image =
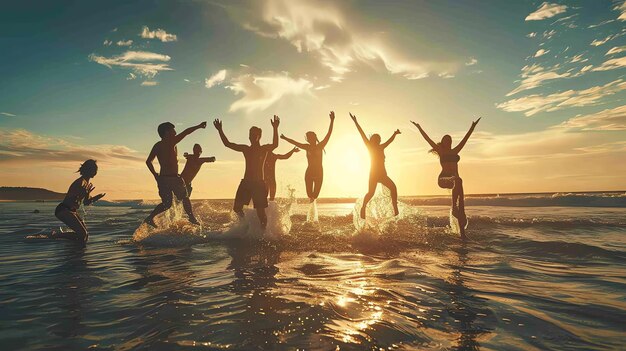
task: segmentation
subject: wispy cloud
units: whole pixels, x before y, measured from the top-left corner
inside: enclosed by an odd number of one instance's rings
[[[105,162],[142,162],[144,157],[140,157],[134,150],[122,145],[81,145],[59,138],[36,134],[24,129],[8,129],[0,128],[0,164],[23,164],[26,166],[32,166],[33,162],[42,163],[50,162],[55,163],[70,163],[77,164],[87,159],[92,158]]]
[[[16,115],[11,113],[5,112],[0,112],[0,115],[3,115],[9,117],[16,117]]]
[[[177,41],[177,35],[169,33],[162,29],[158,29],[151,31],[148,26],[143,26],[141,33],[139,34],[141,38],[150,39],[157,39],[163,42],[172,42]]]
[[[142,86],[154,86],[158,85],[158,82],[156,81],[144,81],[139,85]]]
[[[559,14],[566,12],[568,6],[562,5],[552,3],[544,2],[538,9],[528,15],[525,19],[526,21],[541,20],[553,17]]]
[[[620,4],[618,3],[613,9],[620,12],[620,17],[619,15],[618,20],[622,21],[626,21],[626,1],[624,1]]]
[[[167,62],[171,60],[170,56],[151,52],[141,51],[128,51],[123,54],[111,57],[105,57],[94,54],[89,54],[89,60],[108,67],[111,68],[116,67],[120,67],[132,70],[135,74],[143,76],[147,78],[154,78],[160,71],[169,71],[174,70],[166,63],[154,63],[157,62]]]
[[[626,51],[626,46],[620,46],[618,47],[614,47],[612,48],[605,54],[606,56],[611,55],[618,54]]]
[[[129,46],[133,44],[133,40],[121,40],[116,42],[116,45],[121,46]]]
[[[472,66],[477,64],[478,62],[478,60],[476,58],[472,57],[470,57],[468,61],[464,64],[467,66]]]
[[[211,88],[222,83],[225,80],[226,76],[227,70],[223,69],[221,70],[220,70],[209,78],[205,78],[205,87],[207,88]]]
[[[313,55],[320,63],[331,71],[331,81],[342,81],[344,75],[354,70],[357,64],[381,64],[390,74],[396,74],[408,79],[418,79],[427,77],[431,74],[453,73],[463,64],[458,62],[445,62],[441,60],[432,61],[408,58],[398,50],[392,48],[388,45],[389,39],[358,26],[357,22],[336,3],[324,1],[268,0],[261,2],[251,2],[249,6],[260,6],[259,10],[249,11],[248,18],[241,20],[241,15],[237,16],[242,23],[243,27],[265,37],[286,40],[300,52]]]
[[[602,45],[616,37],[618,36],[616,35],[610,35],[602,39],[596,39],[591,42],[590,45],[594,46],[598,46]]]
[[[523,112],[527,116],[531,116],[544,111],[550,112],[566,108],[577,106],[597,105],[604,97],[626,90],[626,82],[620,79],[614,81],[601,86],[597,86],[582,90],[569,90],[562,92],[546,95],[534,94],[514,99],[498,104],[497,107],[508,112]]]
[[[626,57],[622,57],[618,58],[610,59],[602,63],[600,66],[593,68],[593,71],[604,71],[622,68],[626,66]]]
[[[242,109],[248,113],[259,110],[263,110],[273,105],[285,96],[289,96],[312,95],[313,83],[307,79],[301,78],[296,79],[292,78],[286,73],[279,73],[270,72],[260,75],[246,74],[241,75],[232,79],[230,85],[226,87],[231,90],[237,95],[242,96],[231,105],[229,111],[234,112]]]
[[[568,72],[558,73],[557,70],[559,66],[557,65],[547,69],[538,64],[535,64],[523,66],[521,75],[522,79],[519,86],[506,95],[509,96],[516,94],[522,91],[532,89],[541,86],[546,81],[562,78],[570,77],[572,75]]]
[[[542,56],[549,52],[549,50],[541,49],[539,49],[534,55],[535,58]]]
[[[112,43],[112,41],[107,39],[105,39],[103,43],[104,46],[110,46]]]
[[[606,109],[596,113],[585,115],[580,115],[570,119],[557,126],[559,128],[579,129],[586,131],[592,130],[595,131],[621,131],[626,130],[626,106],[620,106],[612,109]]]

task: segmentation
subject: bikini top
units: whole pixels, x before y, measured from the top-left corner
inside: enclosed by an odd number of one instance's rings
[[[458,163],[460,160],[460,156],[457,154],[446,154],[448,155],[444,155],[440,156],[440,161],[448,163],[448,162],[453,163]]]

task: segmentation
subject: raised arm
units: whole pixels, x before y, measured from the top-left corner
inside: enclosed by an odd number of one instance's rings
[[[438,147],[438,146],[427,134],[421,127],[418,123],[411,121],[419,130],[424,139],[429,143],[432,148],[436,150]]]
[[[299,152],[300,150],[296,147],[295,147],[287,153],[285,154],[276,154],[276,159],[279,159],[284,160],[290,158],[293,154],[295,152]]]
[[[320,143],[322,148],[324,148],[328,142],[333,130],[333,128],[335,117],[334,111],[330,111],[329,115],[330,119],[330,122],[328,131],[326,135],[322,141]]]
[[[306,144],[301,143],[294,140],[285,136],[286,135],[281,134],[280,137],[280,138],[297,147],[303,149],[307,150],[308,145]]]
[[[200,162],[205,163],[215,162],[216,161],[216,157],[200,157],[199,160]]]
[[[369,140],[362,129],[357,120],[357,116],[350,113],[349,112],[350,116],[355,124],[358,131],[365,144],[369,144]]]
[[[157,151],[157,144],[155,144],[152,149],[146,161],[146,164],[150,172],[151,172],[155,179],[158,177],[158,173],[156,171],[154,167],[153,162],[156,157]]]
[[[186,129],[182,132],[176,135],[174,140],[176,144],[183,140],[185,137],[197,130],[203,128],[201,129],[206,128],[207,123],[206,121],[194,126]]]
[[[242,152],[246,149],[246,145],[237,144],[230,142],[226,136],[223,131],[222,122],[221,120],[217,119],[215,119],[213,123],[216,129],[217,129],[221,140],[226,147],[236,151]]]
[[[278,134],[278,129],[280,121],[279,117],[275,114],[273,118],[270,122],[273,128],[273,135],[272,144],[270,144],[270,149],[273,150],[278,147],[278,143],[279,139]]]
[[[460,152],[465,145],[475,128],[475,127],[480,120],[482,118],[478,118],[477,120],[472,122],[472,124],[470,128],[464,137],[461,141],[453,150],[456,153]]]
[[[386,142],[382,144],[383,148],[385,148],[391,144],[394,140],[396,136],[396,135],[401,134],[400,130],[398,128]]]

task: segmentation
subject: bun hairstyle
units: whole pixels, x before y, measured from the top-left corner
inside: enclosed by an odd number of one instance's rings
[[[81,174],[81,176],[85,176],[89,175],[90,176],[98,170],[97,161],[92,159],[89,159],[82,163],[77,172]]]

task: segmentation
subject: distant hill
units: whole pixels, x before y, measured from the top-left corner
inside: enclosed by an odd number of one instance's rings
[[[46,189],[41,188],[19,187],[0,187],[0,200],[34,201],[37,200],[62,200],[65,194],[61,193],[54,192]]]

